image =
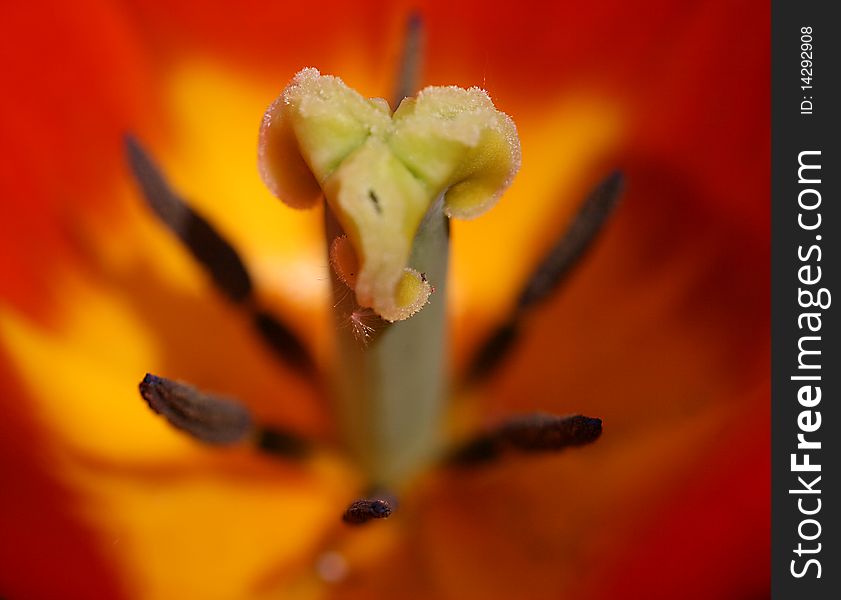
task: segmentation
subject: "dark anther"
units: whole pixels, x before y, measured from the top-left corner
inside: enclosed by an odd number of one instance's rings
[[[161,220],[184,244],[194,257],[207,271],[219,289],[234,302],[241,302],[252,294],[252,282],[246,267],[236,251],[212,226],[209,222],[187,205],[169,186],[162,173],[142,147],[133,137],[127,136],[125,144],[130,167],[148,205]]]
[[[488,463],[496,460],[501,455],[501,449],[498,441],[493,434],[484,434],[473,438],[456,448],[449,456],[446,462],[455,465],[470,465]]]
[[[397,73],[397,82],[394,93],[394,103],[391,107],[396,108],[404,98],[414,95],[418,89],[421,76],[424,36],[424,22],[419,12],[413,12],[409,15],[406,25],[403,49]]]
[[[125,142],[129,165],[148,205],[161,220],[184,244],[196,260],[205,268],[220,291],[230,299],[252,313],[256,327],[269,346],[282,358],[295,367],[308,374],[315,373],[315,366],[306,348],[290,329],[275,317],[256,308],[252,297],[253,284],[245,264],[231,244],[216,231],[211,224],[187,205],[170,187],[163,174],[137,140],[131,136],[126,136]]]
[[[491,335],[484,343],[473,358],[468,375],[468,380],[473,381],[480,380],[491,373],[508,353],[517,338],[519,330],[517,320],[506,323],[495,329]]]
[[[532,274],[518,298],[515,308],[504,323],[495,329],[479,348],[467,371],[467,381],[477,381],[488,375],[506,358],[517,339],[520,328],[519,323],[528,310],[558,290],[571,272],[580,262],[603,228],[618,202],[624,185],[624,176],[618,171],[608,176],[587,197],[569,227],[541,261]]]
[[[345,523],[353,525],[361,525],[375,519],[380,519],[389,517],[392,512],[392,506],[387,500],[378,498],[372,499],[362,499],[356,500],[350,504],[343,514],[342,519]]]
[[[289,363],[303,371],[309,373],[315,373],[315,366],[309,353],[298,337],[280,321],[271,314],[257,310],[254,314],[254,325],[267,344],[271,347]]]
[[[522,451],[531,452],[554,451],[573,446],[579,446],[591,443],[598,439],[602,432],[602,419],[588,417],[581,415],[562,417],[544,414],[533,414],[512,419],[504,424],[499,431],[499,437],[502,442]]]
[[[311,452],[311,447],[307,440],[289,432],[270,428],[262,428],[257,433],[255,437],[255,443],[257,448],[265,453],[280,456],[286,458],[299,459],[306,458]]]
[[[190,385],[149,374],[147,374],[139,385],[140,393],[152,410],[161,415],[173,426],[206,443],[220,445],[229,445],[243,441],[251,432],[253,427],[250,413],[246,407],[232,400],[202,393]]]
[[[463,444],[450,454],[447,462],[454,465],[467,466],[492,462],[506,454],[519,453],[555,452],[563,449],[592,443],[599,438],[602,432],[602,420],[580,415],[561,417],[538,413],[512,418],[496,428],[481,434]]]
[[[593,190],[577,213],[572,223],[562,237],[550,250],[535,270],[518,299],[518,309],[523,310],[544,299],[557,289],[574,266],[578,264],[604,226],[608,218],[617,204],[624,185],[624,178],[621,172],[617,171],[610,175]]]

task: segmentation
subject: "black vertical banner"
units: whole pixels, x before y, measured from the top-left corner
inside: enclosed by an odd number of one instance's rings
[[[833,1],[773,0],[772,7],[772,562],[773,599],[841,599],[841,500],[838,483],[841,478],[841,331],[836,303],[841,303],[841,243],[841,138],[837,114],[841,109],[841,21],[832,18]]]

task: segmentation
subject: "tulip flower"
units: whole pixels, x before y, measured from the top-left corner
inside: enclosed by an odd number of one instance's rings
[[[768,6],[755,0],[698,2],[489,3],[247,3],[86,0],[72,3],[9,6],[0,38],[5,93],[0,100],[4,157],[0,170],[5,216],[0,222],[0,395],[5,423],[0,441],[0,596],[11,598],[753,598],[767,596],[769,579]],[[342,266],[383,260],[330,195],[311,210],[296,211],[274,197],[257,170],[260,118],[296,73],[307,66],[337,77],[364,98],[403,98],[426,86],[478,87],[517,125],[522,168],[487,215],[451,224],[446,277],[414,267],[413,245],[395,236],[400,261],[386,260],[390,284],[372,276],[370,289],[341,283]],[[351,435],[384,411],[359,405],[373,365],[406,365],[405,355],[377,350],[390,334],[430,327],[420,338],[423,367],[394,385],[439,404],[411,404],[409,426],[378,447]],[[391,312],[400,300],[383,294],[404,266],[429,297],[407,313]],[[599,441],[574,449],[570,440],[593,441],[596,417],[605,425]],[[368,490],[373,473],[384,473],[388,489]],[[329,255],[337,225],[349,237]],[[380,461],[383,447],[406,450],[391,461]],[[564,451],[546,450],[560,436]]]

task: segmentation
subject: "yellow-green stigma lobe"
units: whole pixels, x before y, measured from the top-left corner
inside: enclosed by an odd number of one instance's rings
[[[265,114],[260,134],[259,157],[261,176],[271,191],[287,204],[298,209],[313,206],[323,195],[347,237],[348,247],[341,248],[344,262],[337,269],[351,263],[358,267],[352,278],[342,277],[362,307],[369,307],[387,322],[409,318],[426,304],[432,287],[408,262],[417,229],[434,200],[443,194],[443,210],[449,217],[474,218],[489,209],[511,182],[520,165],[520,146],[514,121],[496,109],[487,94],[478,88],[427,87],[414,98],[406,98],[392,115],[385,99],[366,99],[339,80],[310,68],[299,72]]]

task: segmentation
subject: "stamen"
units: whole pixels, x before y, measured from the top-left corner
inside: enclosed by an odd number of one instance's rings
[[[299,436],[286,431],[265,427],[259,429],[254,437],[256,447],[262,452],[290,459],[302,459],[308,457],[312,452],[311,444],[306,440]]]
[[[596,441],[602,433],[602,420],[580,415],[562,417],[538,413],[512,418],[493,430],[483,433],[463,444],[450,454],[446,462],[452,465],[463,466],[471,466],[496,461],[506,454],[525,453],[556,452],[569,447],[585,445]]]
[[[421,78],[422,62],[424,39],[424,25],[423,20],[419,12],[415,11],[410,14],[406,24],[403,51],[397,73],[393,107],[399,106],[403,99],[412,96],[417,92]]]
[[[517,318],[512,318],[496,328],[478,349],[468,370],[467,379],[468,383],[482,380],[494,371],[508,355],[519,335],[519,327]]]
[[[309,441],[293,433],[268,426],[258,426],[254,424],[249,409],[235,400],[204,393],[190,385],[147,373],[139,387],[142,396],[153,411],[161,415],[173,426],[199,440],[212,445],[232,445],[249,441],[261,452],[290,459],[304,459],[312,453],[312,447]]]
[[[130,166],[148,205],[163,222],[184,244],[198,262],[206,269],[221,292],[235,302],[241,302],[250,296],[253,290],[252,280],[242,260],[236,251],[206,220],[187,205],[169,186],[162,173],[136,139],[126,135],[125,144]]]
[[[387,499],[381,498],[368,498],[355,500],[350,505],[343,514],[342,519],[345,523],[352,525],[362,525],[376,519],[381,519],[389,517],[393,511],[392,505]]]
[[[192,386],[150,374],[146,374],[139,386],[140,393],[153,411],[161,415],[175,427],[206,443],[217,445],[231,445],[245,440],[253,430],[251,415],[246,407],[232,400],[202,393]]]
[[[257,309],[253,309],[254,325],[266,343],[280,356],[288,363],[303,373],[313,375],[317,370],[311,355],[298,337],[275,316],[267,312]]]
[[[573,270],[579,264],[602,230],[617,204],[624,186],[624,178],[621,172],[616,171],[603,180],[587,197],[569,227],[538,265],[519,296],[515,307],[508,319],[496,328],[479,348],[467,372],[467,382],[477,382],[494,371],[508,355],[519,335],[521,321],[529,309],[543,301],[559,289]]]
[[[265,341],[279,356],[304,373],[314,374],[316,370],[314,362],[305,346],[289,328],[274,316],[257,308],[253,295],[254,288],[251,277],[243,261],[232,245],[219,234],[207,220],[197,213],[174,192],[150,156],[135,138],[129,135],[124,139],[129,165],[148,205],[168,229],[182,241],[188,250],[207,272],[219,290],[231,300],[252,313],[255,326]]]
[[[520,295],[517,306],[519,310],[524,310],[545,299],[559,288],[573,268],[580,263],[586,251],[590,248],[615,208],[621,195],[624,185],[624,178],[621,172],[617,171],[610,175],[597,186],[586,199],[565,234],[540,263]]]
[[[500,440],[514,448],[526,452],[557,451],[568,447],[585,445],[595,441],[602,435],[602,423],[601,419],[580,415],[561,417],[545,414],[535,414],[513,419],[504,424],[500,431]]]

